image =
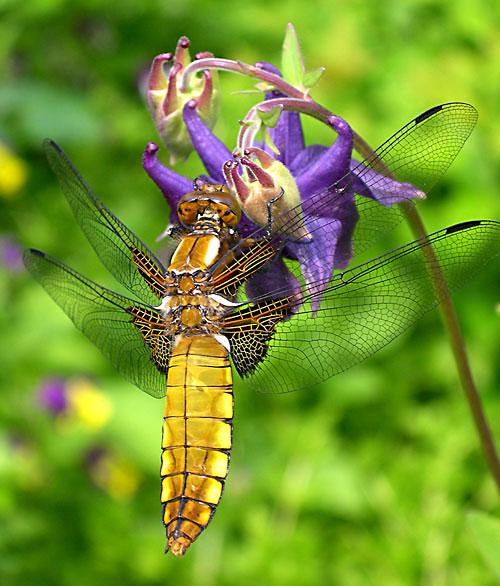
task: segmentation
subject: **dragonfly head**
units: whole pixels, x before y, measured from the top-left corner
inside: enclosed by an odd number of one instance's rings
[[[228,227],[233,227],[241,220],[241,210],[238,202],[225,185],[219,185],[205,184],[199,185],[195,183],[195,190],[187,193],[180,199],[177,208],[178,217],[182,224],[189,226],[195,224],[203,215],[218,216],[222,224]]]

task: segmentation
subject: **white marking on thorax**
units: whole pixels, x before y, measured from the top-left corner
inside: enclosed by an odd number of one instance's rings
[[[172,298],[172,296],[168,295],[163,298],[161,304],[158,306],[154,307],[154,309],[156,309],[164,313],[166,310],[166,308]]]
[[[215,237],[211,238],[207,248],[206,260],[208,267],[215,262],[219,252],[221,242],[219,238],[215,236]]]
[[[221,305],[233,307],[244,305],[242,303],[238,303],[232,302],[222,296],[221,296],[217,294],[212,294],[208,295],[209,300],[210,299]]]
[[[212,337],[217,341],[229,352],[231,351],[230,344],[230,343],[227,337],[221,334],[216,334]]]

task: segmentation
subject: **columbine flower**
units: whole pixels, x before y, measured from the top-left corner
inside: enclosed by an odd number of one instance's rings
[[[201,117],[205,124],[210,128],[215,124],[220,106],[220,93],[218,87],[218,77],[216,72],[203,71],[200,78],[192,77],[187,87],[182,87],[181,77],[185,69],[191,62],[189,51],[189,40],[184,36],[179,41],[174,55],[170,53],[161,54],[154,59],[150,72],[147,85],[147,101],[156,126],[161,137],[171,154],[170,160],[173,165],[178,158],[185,158],[193,151],[193,145],[183,119],[183,109],[185,104],[191,100],[195,100]],[[196,59],[210,57],[212,53],[204,52],[196,55]]]
[[[4,142],[0,140],[0,196],[7,198],[16,196],[26,183],[28,176],[28,166],[25,161],[16,156]]]
[[[286,227],[289,212],[301,204],[300,192],[293,176],[286,166],[259,147],[248,147],[242,155],[237,151],[233,153],[237,160],[225,162],[223,170],[227,185],[238,197],[246,213],[257,225],[264,226],[270,222],[270,227],[273,231],[287,234],[298,240],[310,242],[311,237],[303,221],[292,227]],[[272,213],[269,219],[269,204],[272,204]],[[242,169],[242,174],[238,173],[240,165]]]
[[[278,216],[301,204],[304,221],[292,235],[293,239],[282,251],[283,256],[297,260],[309,292],[315,291],[314,283],[327,283],[334,269],[346,268],[352,257],[352,237],[358,216],[354,199],[356,194],[372,199],[384,206],[390,206],[403,201],[424,197],[424,193],[412,185],[399,182],[362,167],[363,173],[359,176],[358,161],[352,157],[354,142],[353,131],[345,120],[326,111],[313,101],[304,99],[298,90],[281,79],[279,69],[267,63],[257,63],[254,67],[225,60],[207,58],[191,65],[189,73],[202,67],[226,69],[259,77],[287,91],[287,95],[275,89],[266,92],[266,100],[250,111],[242,124],[235,149],[232,153],[212,132],[203,120],[196,100],[187,101],[182,110],[182,118],[193,145],[209,174],[204,180],[210,183],[225,183],[239,198],[243,213],[239,228],[243,238],[267,223],[267,203],[283,193],[274,205]],[[161,190],[171,209],[171,223],[177,223],[176,210],[181,196],[192,189],[192,182],[162,165],[157,158],[158,145],[149,142],[143,157],[144,168]],[[247,284],[246,291],[250,298],[267,293],[276,288],[276,276],[280,275],[280,285],[284,294],[300,292],[300,285],[280,258],[266,271],[253,276]],[[322,116],[325,122],[337,134],[332,146],[305,145],[299,114],[291,109]],[[268,139],[261,143],[255,140],[257,129],[264,129]],[[272,224],[273,232],[285,231],[279,221]],[[318,192],[323,194],[319,206]],[[319,299],[313,307],[314,312],[319,305]]]
[[[126,459],[105,446],[95,446],[87,454],[85,460],[86,467],[90,478],[97,488],[103,491],[116,500],[122,501],[126,501],[133,497],[139,487],[140,481],[140,476],[139,472],[130,460]]]
[[[112,405],[107,396],[100,391],[89,379],[83,378],[64,380],[57,377],[52,377],[43,381],[38,390],[38,401],[42,408],[56,417],[62,422],[69,423],[77,423],[90,430],[98,430],[108,423],[112,414]]]
[[[41,407],[50,413],[57,415],[64,412],[68,406],[66,384],[62,379],[53,377],[43,381],[38,390],[38,400]]]

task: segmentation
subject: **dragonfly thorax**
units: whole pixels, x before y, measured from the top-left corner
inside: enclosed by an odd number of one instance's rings
[[[219,333],[221,328],[222,319],[226,306],[217,299],[211,296],[210,295],[169,295],[164,298],[159,308],[162,312],[168,335],[175,336],[179,334],[198,334],[215,335]]]
[[[207,270],[203,270],[185,271],[179,272],[174,269],[166,272],[165,281],[165,291],[167,295],[199,295],[212,293],[214,288],[211,282],[211,273]]]

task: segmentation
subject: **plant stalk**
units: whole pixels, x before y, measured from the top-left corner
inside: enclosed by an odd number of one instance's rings
[[[451,298],[448,294],[439,305],[440,314],[446,329],[451,345],[460,380],[466,396],[480,440],[484,455],[498,491],[500,494],[500,461],[489,425],[483,409],[479,393],[474,382],[465,347],[464,341]],[[426,237],[427,233],[420,216],[413,205],[400,204],[407,208],[407,220],[413,233],[416,238]],[[432,273],[432,278],[438,282],[445,281],[438,269]],[[433,255],[432,248],[428,248],[429,253]]]

